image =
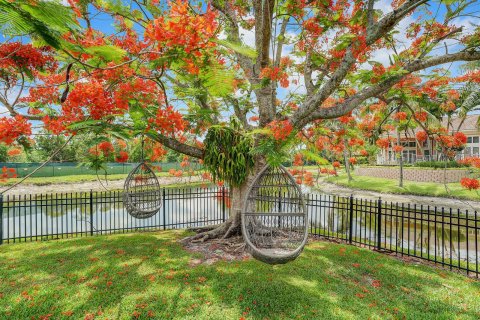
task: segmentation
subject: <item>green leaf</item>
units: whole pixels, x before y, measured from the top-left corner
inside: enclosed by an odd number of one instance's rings
[[[315,161],[316,162],[320,165],[325,165],[329,164],[329,161],[315,153],[308,150],[301,150],[300,152],[306,159]]]
[[[140,106],[136,103],[131,103],[129,109],[129,114],[131,119],[132,119],[134,126],[134,128],[140,130],[146,128],[148,124],[147,119],[147,117],[142,107]]]
[[[89,54],[93,55],[98,56],[109,62],[112,61],[118,62],[119,61],[126,55],[126,51],[116,46],[110,45],[103,45],[101,46],[94,46],[86,48],[85,51]]]
[[[226,96],[234,91],[234,87],[235,73],[230,70],[226,70],[220,67],[217,68],[215,67],[210,69],[205,73],[201,75],[201,79],[204,81],[204,85],[213,96]]]
[[[76,130],[85,129],[102,123],[104,121],[100,120],[86,120],[84,121],[76,122],[69,125],[68,128],[72,130]]]
[[[256,51],[252,48],[248,46],[244,45],[240,43],[235,43],[230,41],[224,40],[213,40],[213,41],[238,53],[247,57],[254,59],[256,59],[258,55]]]
[[[32,39],[50,45],[58,50],[65,42],[62,37],[66,32],[70,31],[75,32],[79,30],[79,26],[73,17],[73,11],[68,7],[64,6],[57,1],[50,1],[42,0],[33,2],[26,0],[9,1],[7,0],[0,0],[0,32],[4,34],[12,36],[29,35]]]

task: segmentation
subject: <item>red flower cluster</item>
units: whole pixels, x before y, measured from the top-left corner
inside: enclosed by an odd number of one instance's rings
[[[8,156],[9,156],[13,157],[21,154],[21,149],[17,148],[14,148],[12,149],[7,152]]]
[[[351,116],[351,111],[350,113],[342,116],[337,119],[342,123],[347,124],[351,122],[354,122],[355,120],[355,118]]]
[[[294,155],[294,158],[293,165],[298,166],[302,166],[304,164],[302,154],[300,153],[298,153]]]
[[[39,69],[44,69],[53,70],[56,66],[53,57],[49,54],[50,50],[46,48],[35,48],[30,44],[23,44],[19,42],[8,42],[0,45],[0,69],[3,71],[10,71],[9,74],[16,74],[15,70],[27,70],[32,73]]]
[[[390,140],[387,138],[381,138],[377,140],[376,143],[377,146],[383,149],[388,149],[390,145]]]
[[[463,178],[462,178],[460,182],[462,186],[463,187],[469,190],[478,190],[480,187],[480,181],[477,179],[469,178],[465,177]]]
[[[352,138],[348,141],[349,146],[363,146],[365,144],[364,140],[357,138],[354,137]]]
[[[357,164],[358,160],[354,157],[350,157],[352,158],[349,158],[349,163],[353,165]]]
[[[17,176],[17,175],[14,168],[8,168],[4,166],[1,170],[0,177],[0,181],[3,182],[7,180],[8,179],[12,178],[16,178]]]
[[[450,112],[455,111],[457,107],[453,101],[449,100],[440,105],[440,109],[445,112]]]
[[[168,106],[167,108],[163,109],[158,109],[157,114],[155,119],[149,119],[150,122],[157,128],[160,133],[168,135],[172,135],[176,133],[184,131],[186,127],[186,123],[183,119],[182,115],[178,111],[174,110],[172,106]]]
[[[313,186],[314,184],[314,178],[312,173],[304,170],[298,170],[294,169],[288,171],[296,178],[295,180],[297,184],[304,184],[308,186]]]
[[[394,152],[398,153],[403,151],[404,149],[404,147],[400,145],[394,145],[392,149],[393,149]]]
[[[273,121],[267,125],[267,128],[272,131],[274,139],[278,141],[284,140],[290,135],[293,130],[293,125],[288,121],[290,120],[278,121],[275,120]]]
[[[155,19],[152,23],[148,25],[145,34],[145,39],[154,41],[160,51],[166,48],[178,49],[177,52],[181,50],[188,54],[192,53],[196,56],[201,56],[199,50],[209,48],[216,45],[210,39],[214,38],[217,27],[216,14],[208,4],[206,11],[202,14],[195,14],[190,10],[188,1],[173,1],[169,2],[170,10],[168,18],[162,17]]]
[[[407,113],[405,112],[398,112],[394,114],[393,114],[392,118],[399,121],[402,121],[407,119]]]
[[[260,78],[266,79],[267,78],[273,81],[279,81],[281,86],[286,89],[289,85],[288,74],[284,71],[278,67],[267,67],[263,69],[262,70],[260,74]]]
[[[97,147],[105,156],[107,156],[114,152],[114,148],[111,142],[107,141],[103,141],[99,143]]]
[[[480,168],[480,157],[467,157],[463,159],[458,161],[459,165],[460,164],[471,166],[476,168]]]
[[[115,161],[118,162],[123,163],[128,161],[129,157],[128,153],[124,151],[119,151],[118,155],[116,156]]]
[[[154,162],[157,161],[161,160],[167,153],[167,152],[160,143],[155,143],[152,148],[152,156],[151,154],[150,160]]]
[[[340,168],[341,165],[339,161],[334,161],[332,164],[333,167],[336,168]]]
[[[173,168],[168,171],[171,176],[178,177],[182,177],[183,175],[183,171],[181,170],[176,170]]]
[[[15,140],[21,136],[27,136],[31,134],[31,124],[27,122],[25,118],[19,115],[12,118],[4,117],[0,118],[0,141],[8,145],[12,144]]]
[[[425,142],[428,138],[428,135],[426,131],[420,131],[416,133],[416,139],[421,143]]]
[[[467,140],[467,138],[465,134],[461,132],[458,132],[453,135],[441,135],[436,138],[437,142],[443,147],[451,149],[457,149],[462,147],[466,144]]]
[[[420,121],[421,122],[426,122],[428,117],[428,116],[427,112],[423,111],[417,111],[419,112],[415,112],[414,116],[416,120]]]

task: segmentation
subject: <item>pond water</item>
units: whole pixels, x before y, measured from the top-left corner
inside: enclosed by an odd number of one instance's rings
[[[185,189],[181,190],[166,190],[162,207],[156,215],[147,219],[136,219],[129,215],[124,208],[121,192],[110,192],[94,193],[92,197],[88,194],[55,195],[41,198],[4,198],[3,219],[3,239],[14,242],[24,240],[34,240],[53,237],[59,237],[76,234],[80,235],[99,234],[109,233],[134,229],[135,230],[156,228],[160,229],[185,228],[223,222],[223,214],[228,215],[227,207],[223,212],[221,191],[214,189]]]
[[[2,237],[4,242],[13,242],[68,237],[73,235],[84,236],[132,230],[185,228],[219,223],[229,216],[228,200],[224,203],[222,199],[222,190],[214,188],[204,189],[192,188],[186,189],[165,190],[163,206],[157,214],[151,218],[139,220],[132,217],[124,210],[121,193],[117,192],[106,192],[90,194],[64,194],[56,196],[40,197],[5,198],[2,215]],[[340,238],[374,246],[380,241],[383,248],[424,257],[428,256],[439,261],[463,264],[468,262],[470,269],[477,268],[480,254],[480,217],[457,212],[453,213],[437,212],[423,208],[415,210],[385,205],[382,209],[381,221],[378,221],[377,203],[372,201],[355,201],[351,211],[349,199],[310,193],[307,197],[307,210],[309,215],[310,233]]]

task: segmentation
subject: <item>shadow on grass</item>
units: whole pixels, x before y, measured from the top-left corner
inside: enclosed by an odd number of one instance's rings
[[[183,250],[175,241],[182,233],[164,232],[109,236],[43,243],[6,246],[0,248],[0,318],[20,319],[52,315],[51,319],[92,317],[116,319],[146,318],[165,319],[240,319],[289,319],[296,318],[313,319],[414,318],[437,319],[458,317],[468,319],[478,319],[480,284],[462,276],[421,266],[405,265],[400,261],[355,247],[319,242],[313,242],[297,260],[286,265],[270,266],[253,260],[238,262],[219,262],[212,265],[188,266],[193,255]]]

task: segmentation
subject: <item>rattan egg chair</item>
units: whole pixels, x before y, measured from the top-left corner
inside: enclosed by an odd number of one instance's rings
[[[125,182],[123,198],[124,206],[129,214],[138,219],[144,219],[152,217],[158,212],[162,205],[162,194],[158,180],[153,170],[144,162],[140,162],[129,174]]]
[[[257,176],[250,187],[241,213],[242,221],[242,232],[248,249],[254,258],[269,264],[282,264],[293,260],[299,256],[307,242],[308,232],[307,212],[305,202],[301,190],[290,173],[282,166],[271,167],[267,165]]]

